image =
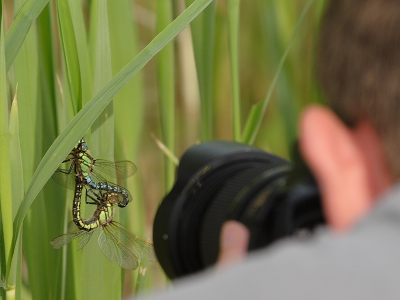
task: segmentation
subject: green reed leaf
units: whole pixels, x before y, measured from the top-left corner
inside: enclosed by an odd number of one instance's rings
[[[256,104],[252,107],[251,112],[248,118],[245,126],[245,130],[243,136],[243,142],[245,143],[252,144],[257,136],[263,118],[273,92],[277,82],[284,63],[293,43],[296,36],[297,36],[297,32],[300,27],[307,12],[314,0],[309,0],[303,9],[295,28],[291,38],[280,61],[274,76],[264,100]]]
[[[170,43],[163,48],[157,56],[157,69],[159,92],[158,94],[161,117],[161,126],[163,138],[163,143],[174,153],[175,137],[175,82],[174,78],[175,74],[174,61],[174,45]],[[161,31],[171,22],[173,10],[171,1],[161,0],[157,0],[157,32]],[[165,157],[165,189],[170,190],[174,182],[175,167],[172,161]]]
[[[9,126],[7,88],[6,66],[5,57],[4,36],[3,15],[1,15],[0,32],[0,150],[2,154],[0,157],[0,180],[4,180],[0,186],[0,267],[0,296],[4,294],[7,287],[7,276],[9,269],[6,265],[6,260],[8,259],[10,252],[11,241],[13,233],[13,229],[11,225],[12,221],[12,197],[11,174],[11,170],[9,158]]]
[[[13,219],[15,218],[16,212],[24,196],[24,192],[21,188],[23,185],[23,173],[22,158],[19,137],[19,118],[18,114],[17,91],[11,107],[9,131],[10,135],[10,163],[12,167],[11,177],[12,187],[12,200]],[[20,237],[17,242],[16,250],[12,262],[9,274],[7,279],[10,285],[15,286],[16,295],[16,299],[20,299],[21,287],[21,282],[22,246],[22,240]]]
[[[228,37],[230,58],[231,74],[232,95],[233,119],[233,132],[234,140],[241,141],[241,114],[240,91],[239,61],[239,31],[240,9],[240,0],[228,0]]]
[[[48,0],[28,0],[21,9],[17,15],[15,19],[7,33],[5,39],[6,63],[6,70],[9,70],[15,59],[28,33],[31,26],[48,2]]]
[[[14,223],[14,233],[11,248],[11,253],[13,253],[16,245],[17,237],[24,219],[29,208],[44,185],[73,147],[79,138],[83,136],[96,119],[113,98],[136,73],[173,38],[203,10],[210,4],[211,0],[197,0],[189,7],[149,43],[131,62],[108,82],[79,112],[72,120],[61,134],[57,138],[44,156],[34,174],[25,195],[25,197],[18,210]]]
[[[60,38],[65,62],[68,81],[68,85],[73,105],[75,112],[79,111],[82,106],[82,95],[80,66],[76,42],[74,29],[70,10],[68,0],[57,0],[57,13],[59,25]]]
[[[194,22],[192,22],[191,27],[196,65],[201,103],[201,131],[202,141],[212,140],[213,136],[213,103],[214,79],[213,81],[214,51],[215,23],[215,5],[216,1],[214,0]],[[187,0],[186,3],[191,3],[193,0]]]
[[[80,286],[83,299],[93,300],[102,298],[109,299],[121,299],[121,272],[117,265],[110,262],[105,256],[100,249],[97,240],[97,233],[83,249],[81,270],[82,278],[91,278],[94,284]],[[93,69],[92,73],[94,78],[93,87],[95,93],[99,91],[112,78],[111,57],[107,0],[96,0],[91,2],[91,30],[90,34],[93,45],[89,48],[93,59]],[[112,161],[114,160],[114,124],[113,101],[111,101],[101,113],[91,127],[90,141],[89,146],[93,155]],[[110,283],[115,288],[109,289]]]

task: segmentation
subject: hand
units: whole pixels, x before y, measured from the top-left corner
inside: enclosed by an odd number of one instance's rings
[[[217,263],[218,267],[225,267],[230,264],[237,262],[243,259],[247,253],[249,238],[250,235],[248,229],[242,224],[236,221],[227,221],[223,226],[221,231],[220,242],[220,250],[219,257]]]

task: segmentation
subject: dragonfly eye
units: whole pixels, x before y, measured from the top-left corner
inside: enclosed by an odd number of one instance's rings
[[[80,150],[83,151],[87,151],[88,150],[88,146],[87,146],[86,142],[82,142],[80,146]]]
[[[83,152],[88,151],[88,147],[84,139],[82,138],[81,138],[78,143],[75,147],[75,149],[79,149],[78,150]]]

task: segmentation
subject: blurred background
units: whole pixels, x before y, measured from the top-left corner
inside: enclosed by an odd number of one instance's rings
[[[253,1],[240,1],[240,20],[238,36],[240,105],[242,132],[252,105],[261,102],[267,94],[281,58],[292,37],[301,13],[308,1],[251,0]],[[315,60],[318,26],[325,1],[315,1],[307,13],[294,38],[292,46],[284,64],[254,143],[258,147],[289,159],[289,153],[297,134],[297,124],[299,113],[303,107],[311,103],[323,103],[317,83],[315,73]],[[176,124],[175,156],[180,157],[187,148],[194,144],[202,141],[200,99],[192,39],[196,39],[189,27],[178,35],[174,42],[175,72],[175,92]],[[156,145],[150,134],[154,133],[162,142],[162,133],[158,101],[157,76],[157,60],[152,60],[144,69],[144,91],[146,114],[143,126],[142,146],[140,150],[138,163],[144,183],[144,196],[149,207],[147,211],[147,220],[152,220],[158,204],[166,192],[164,183],[164,163],[166,158]],[[213,49],[212,84],[213,121],[212,139],[234,140],[233,132],[232,75],[230,61],[228,34],[228,1],[215,1],[215,33]],[[136,21],[138,25],[141,46],[145,45],[153,36],[156,26],[156,2],[136,1],[134,6]],[[174,1],[173,9],[176,16],[185,6],[185,1]]]
[[[175,165],[158,144],[164,144],[178,159],[189,146],[202,141],[219,139],[252,142],[255,146],[289,159],[291,146],[296,138],[299,112],[310,103],[323,103],[315,75],[315,63],[318,26],[326,0],[253,0],[249,1],[229,0],[215,0],[188,26],[145,66],[115,98],[109,108],[109,114],[113,116],[113,133],[109,135],[109,142],[114,145],[114,160],[132,160],[139,169],[131,179],[118,183],[127,187],[134,196],[133,202],[120,213],[120,221],[141,238],[151,238],[153,219],[160,201],[174,183]],[[39,161],[57,136],[79,110],[110,78],[116,74],[162,30],[194,1],[181,0],[50,0],[33,24],[21,50],[8,74],[7,88],[10,107],[18,83],[19,124],[25,191]],[[49,241],[63,232],[64,224],[68,221],[72,193],[49,181],[32,206],[25,221],[23,247],[24,259],[22,276],[23,299],[72,299],[88,299],[107,294],[105,286],[92,284],[102,271],[85,265],[84,260],[98,250],[94,237],[82,251],[76,252],[76,246],[68,246],[68,254],[51,249]],[[108,268],[118,275],[121,290],[111,295],[110,299],[135,294],[137,271],[122,271],[113,263]],[[281,70],[259,128],[252,127],[249,117],[252,106],[265,100],[275,75]],[[35,1],[3,0],[4,29],[6,34],[24,4]],[[146,291],[166,288],[169,284],[157,263],[152,263],[147,273]],[[80,97],[73,97],[73,81],[67,67],[71,65],[71,53],[77,54]],[[71,20],[76,48],[68,48],[66,33],[62,34],[62,18]],[[28,139],[36,150],[34,156],[29,157]],[[104,65],[110,65],[110,75],[102,79],[95,77],[108,72]],[[248,131],[256,133],[253,140],[246,139],[246,125]],[[39,118],[35,121],[28,116],[33,108]],[[290,43],[291,45],[281,69],[280,62]],[[95,145],[92,155],[101,159],[95,151],[100,145]],[[90,284],[84,279],[92,274]],[[104,47],[106,55],[98,55]],[[105,259],[97,264],[108,264]],[[111,274],[105,281],[111,282]]]

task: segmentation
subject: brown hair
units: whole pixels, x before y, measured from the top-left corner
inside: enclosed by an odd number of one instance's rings
[[[392,171],[396,177],[400,179],[400,1],[396,0],[332,0],[328,6],[325,17],[322,22],[319,45],[318,70],[318,76],[327,101],[337,114],[349,125],[356,123],[359,119],[366,119],[375,127],[383,142],[385,151]]]

